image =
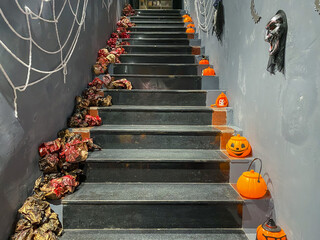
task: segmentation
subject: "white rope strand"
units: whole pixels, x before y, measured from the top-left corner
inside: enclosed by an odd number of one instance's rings
[[[16,87],[5,70],[2,64],[0,64],[0,69],[11,87],[12,87],[14,95],[14,109],[15,117],[19,117],[18,116],[17,91],[23,92],[29,87],[39,83],[58,71],[63,70],[64,78],[64,83],[66,83],[67,65],[72,56],[79,39],[81,31],[84,27],[86,16],[86,12],[89,0],[83,0],[83,6],[79,21],[78,18],[78,14],[80,6],[80,0],[77,3],[76,10],[73,9],[69,0],[65,0],[58,15],[56,15],[56,2],[53,0],[52,9],[53,19],[46,19],[41,16],[43,12],[44,6],[43,0],[42,0],[38,15],[26,6],[24,10],[17,0],[15,0],[18,9],[25,15],[27,24],[28,36],[24,36],[17,32],[15,28],[10,23],[1,9],[0,10],[0,15],[9,28],[18,38],[29,42],[28,57],[28,63],[25,62],[16,55],[4,42],[0,40],[0,45],[18,62],[27,68],[26,80],[24,84]],[[33,39],[30,19],[34,20],[43,21],[49,24],[54,23],[57,41],[59,49],[55,51],[49,51],[43,48]],[[60,64],[52,70],[43,70],[35,68],[32,65],[33,45],[46,54],[60,54]],[[67,1],[68,1],[71,12],[73,16],[72,26],[71,27],[67,38],[62,45],[58,27],[59,19],[66,6]],[[63,50],[69,42],[75,27],[75,23],[77,23],[78,27],[70,44],[70,47],[66,53],[63,57]],[[31,81],[31,71],[37,72],[45,75],[37,80]]]

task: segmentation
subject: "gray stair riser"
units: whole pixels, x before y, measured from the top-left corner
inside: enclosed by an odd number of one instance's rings
[[[174,13],[181,14],[181,10],[177,9],[158,9],[160,10],[154,9],[138,9],[140,10],[136,10],[136,14],[145,13],[152,13],[150,14],[157,15],[159,13]]]
[[[184,27],[176,27],[166,26],[152,27],[148,27],[136,26],[138,27],[133,27],[128,29],[132,32],[162,32],[160,31],[169,32],[185,32],[186,30],[186,28]]]
[[[162,133],[158,132],[150,133],[141,133],[133,131],[126,132],[97,130],[91,129],[91,137],[93,137],[94,142],[103,148],[112,149],[180,149],[220,149],[220,137],[214,133],[203,133],[199,132],[195,133]]]
[[[130,33],[131,39],[142,38],[142,39],[145,38],[179,38],[186,39],[188,38],[188,34],[184,33],[172,33],[168,34],[156,33],[144,33],[136,32],[134,33]]]
[[[88,160],[86,166],[86,182],[173,182],[218,183],[227,183],[229,179],[229,162],[182,162],[184,161],[178,162],[161,163],[144,161],[145,162],[93,162]]]
[[[157,22],[168,21],[172,21],[183,22],[183,20],[182,16],[132,16],[131,18],[130,16],[130,21],[134,22],[137,21],[153,21]]]
[[[178,17],[182,15],[181,14],[176,12],[169,13],[169,12],[158,13],[146,12],[141,12],[136,15],[137,16],[159,16],[172,17],[170,16],[174,17]]]
[[[198,203],[192,204],[187,203],[181,204],[172,203],[160,204],[155,203],[151,204],[145,204],[142,202],[131,204],[119,201],[119,203],[105,204],[102,202],[94,204],[67,204],[63,206],[63,224],[65,229],[92,229],[115,228],[241,228],[241,216],[242,204],[237,202],[218,202],[214,204],[206,203],[202,204]]]
[[[201,77],[196,76],[176,77],[160,77],[152,76],[148,77],[134,76],[119,75],[118,74],[117,79],[124,78],[131,82],[134,89],[147,89],[170,90],[197,90],[201,89]]]
[[[111,74],[131,74],[152,75],[169,75],[174,73],[176,75],[197,75],[198,73],[198,69],[196,65],[148,65],[128,64],[116,64],[113,66],[113,70],[112,72],[110,71]]]
[[[223,240],[248,240],[248,239],[242,229],[203,229],[163,229],[141,230],[132,230],[124,229],[114,230],[110,229],[102,230],[66,230],[63,236],[58,239],[62,240],[86,240],[90,239],[99,240],[160,240]]]
[[[137,25],[136,26],[140,27],[157,26],[163,26],[168,27],[166,26],[175,27],[184,27],[185,25],[185,23],[181,21],[166,21],[168,22],[162,21],[135,21],[133,22]]]
[[[166,106],[206,106],[206,93],[202,92],[189,92],[191,93],[185,92],[155,92],[153,91],[149,92],[121,91],[114,91],[105,91],[105,95],[109,95],[112,96],[112,101],[114,105],[143,105]]]
[[[128,42],[132,45],[189,45],[189,43],[190,43],[188,39],[164,39],[158,38],[156,39],[125,39],[121,40],[124,42]],[[123,56],[122,54],[121,56]]]
[[[186,125],[211,125],[212,121],[212,111],[184,111],[164,110],[158,111],[156,110],[152,111],[148,110],[141,110],[137,109],[133,110],[117,109],[108,108],[106,109],[99,109],[99,116],[101,117],[104,124],[114,124],[137,125]]]
[[[195,57],[192,55],[182,55],[162,56],[158,56],[156,55],[152,56],[152,54],[147,55],[138,55],[123,54],[120,58],[121,63],[169,63],[167,64],[174,63],[179,63],[194,64],[195,62]]]
[[[125,49],[127,53],[146,54],[158,53],[163,54],[174,54],[178,53],[187,54],[191,54],[192,52],[192,47],[186,46],[174,46],[170,47],[162,46],[146,46],[140,45],[142,46],[133,45],[131,46],[123,46]]]

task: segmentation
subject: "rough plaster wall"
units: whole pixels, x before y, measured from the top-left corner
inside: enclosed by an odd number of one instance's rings
[[[250,14],[250,0],[225,0],[225,32],[221,43],[213,36],[201,33],[202,42],[206,49],[206,54],[210,56],[210,62],[214,64],[221,81],[222,88],[226,90],[231,105],[234,109],[234,124],[244,129],[244,134],[250,141],[253,147],[254,156],[262,158],[264,165],[264,177],[272,194],[274,200],[276,221],[286,230],[289,240],[319,240],[318,227],[320,220],[320,193],[318,189],[320,164],[319,155],[317,151],[320,145],[320,130],[319,126],[320,110],[319,106],[320,62],[320,15],[314,11],[314,1],[289,0],[285,1],[276,0],[264,1],[255,0],[256,8],[262,18],[260,24],[254,24]],[[289,30],[288,31],[286,57],[286,74],[270,75],[266,70],[268,59],[268,45],[264,40],[265,25],[269,20],[280,8],[287,13]],[[193,1],[189,1],[191,5],[191,16],[196,20]]]
[[[91,66],[95,61],[97,50],[105,45],[105,41],[114,29],[125,0],[118,1],[105,0],[106,3],[112,3],[109,12],[102,7],[101,0],[89,1],[85,26],[85,31],[82,31],[75,51],[68,65],[67,83],[63,84],[63,76],[61,72],[54,74],[42,83],[29,87],[24,93],[18,93],[18,105],[19,119],[14,118],[13,99],[13,92],[1,72],[0,75],[0,173],[0,239],[7,239],[15,219],[17,210],[21,205],[27,196],[31,193],[34,181],[40,175],[37,162],[39,157],[37,151],[39,144],[43,142],[55,139],[58,131],[66,127],[66,121],[73,109],[75,96],[80,94],[88,82],[92,80]],[[59,48],[54,37],[55,32],[51,25],[34,20],[32,24],[32,30],[38,42],[47,49],[54,50]],[[19,56],[27,62],[28,45],[23,41],[18,39],[5,24],[1,17],[0,24],[1,40]],[[15,84],[23,84],[26,78],[26,69],[22,67],[0,46],[0,61]],[[27,36],[27,30],[24,16],[18,11],[14,1],[10,0],[1,0],[0,6],[6,16],[19,33]],[[59,64],[59,58],[56,54],[54,57],[41,55],[40,51],[34,50],[34,66],[44,69],[52,69]],[[60,32],[63,43],[69,31],[73,17],[67,7],[61,18]],[[22,6],[27,5],[33,10],[38,10],[41,0],[31,1],[19,0]],[[50,12],[45,9],[44,16],[50,18]],[[32,74],[31,79],[38,79],[39,75]],[[65,1],[56,1],[58,5]],[[71,1],[74,5],[77,1]]]

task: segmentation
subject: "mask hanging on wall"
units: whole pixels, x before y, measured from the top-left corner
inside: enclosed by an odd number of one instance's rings
[[[214,31],[219,41],[221,41],[221,37],[223,32],[224,24],[224,8],[222,0],[215,0],[214,5],[215,10],[214,15],[213,22],[212,35]]]
[[[288,28],[286,15],[284,11],[279,10],[276,14],[268,23],[266,27],[265,41],[270,44],[269,53],[269,60],[268,64],[267,69],[271,74],[275,74],[276,70],[280,72],[284,73],[285,67],[285,52],[287,32],[287,28]]]
[[[253,19],[255,23],[257,23],[261,20],[261,16],[259,16],[255,8],[255,5],[254,0],[251,0],[251,14]]]

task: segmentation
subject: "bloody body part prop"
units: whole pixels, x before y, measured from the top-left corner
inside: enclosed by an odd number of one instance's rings
[[[275,74],[276,69],[280,72],[284,73],[285,69],[285,52],[287,32],[287,28],[288,28],[286,15],[284,11],[279,10],[276,14],[268,23],[266,27],[265,41],[270,44],[269,53],[269,60],[268,64],[267,69],[271,74]]]
[[[135,11],[130,4],[128,4],[124,7],[123,12],[123,14],[126,16],[131,16],[135,15]]]
[[[15,233],[11,238],[11,240],[40,239],[51,240],[55,240],[58,238],[55,236],[60,236],[62,233],[62,227],[57,215],[57,214],[52,211],[49,203],[40,199],[35,195],[33,195],[26,200],[22,207],[17,211],[21,214],[21,218],[18,222],[16,226]]]

